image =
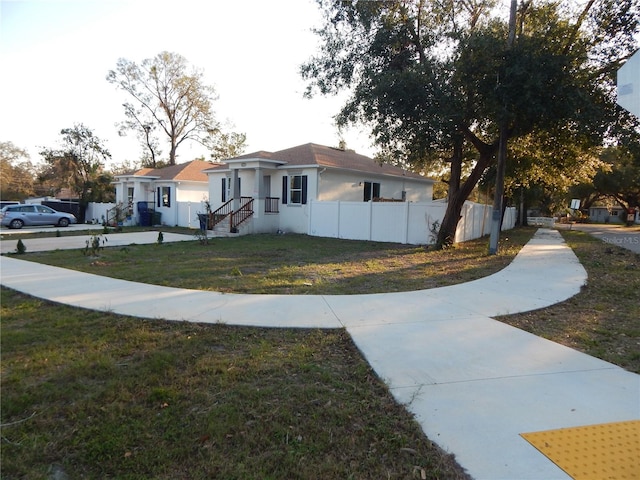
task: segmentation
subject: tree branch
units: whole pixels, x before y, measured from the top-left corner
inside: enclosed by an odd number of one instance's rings
[[[575,43],[578,33],[590,10],[595,3],[596,0],[589,0],[578,17],[575,24],[574,24],[570,34],[565,40],[566,41],[565,46],[563,50],[563,54],[568,54],[572,47]]]

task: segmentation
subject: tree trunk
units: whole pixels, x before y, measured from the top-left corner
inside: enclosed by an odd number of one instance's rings
[[[496,173],[496,183],[494,201],[491,223],[491,231],[489,247],[489,254],[494,255],[498,253],[498,248],[500,233],[504,216],[505,207],[504,190],[504,181],[507,157],[507,143],[509,138],[508,129],[508,122],[507,107],[505,102],[503,114],[504,118],[500,120],[500,133],[498,157],[498,163]],[[515,38],[517,7],[517,0],[511,0],[509,27],[509,31],[506,49],[510,50],[514,44]],[[499,77],[499,83],[506,80]]]
[[[527,213],[528,203],[527,199],[524,194],[524,187],[520,186],[520,200],[519,215],[521,220],[518,224],[523,227],[528,226]]]
[[[169,165],[175,165],[176,163],[176,154],[177,146],[175,137],[171,136],[171,147],[169,157]]]
[[[462,194],[460,189],[454,195],[450,195],[448,201],[447,206],[438,235],[436,244],[436,248],[440,249],[448,247],[454,244],[456,231],[458,223],[461,217],[461,211],[467,197]]]
[[[454,243],[457,226],[461,217],[461,212],[465,202],[479,181],[482,175],[493,159],[493,149],[489,148],[481,154],[469,177],[461,184],[460,179],[462,168],[462,155],[456,155],[456,150],[454,147],[454,154],[451,167],[452,176],[449,186],[449,193],[447,207],[438,235],[436,243],[436,248],[441,249],[450,246]],[[457,174],[457,179],[452,178],[455,171]],[[451,186],[457,184],[458,188],[454,190]]]
[[[504,208],[505,204],[504,193],[504,180],[506,167],[507,145],[508,137],[506,121],[502,120],[500,128],[500,134],[498,154],[498,162],[496,170],[496,177],[494,199],[492,212],[489,251],[489,254],[493,255],[497,254],[500,233],[504,216]]]

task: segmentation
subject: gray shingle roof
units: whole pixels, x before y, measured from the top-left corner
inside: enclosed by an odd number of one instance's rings
[[[266,159],[286,162],[286,166],[293,166],[297,165],[304,166],[315,165],[321,167],[333,168],[356,171],[371,174],[401,176],[425,180],[431,180],[426,177],[389,164],[381,164],[366,156],[359,154],[352,150],[347,150],[310,143],[301,145],[275,152],[258,151],[237,157],[229,160],[254,159]]]

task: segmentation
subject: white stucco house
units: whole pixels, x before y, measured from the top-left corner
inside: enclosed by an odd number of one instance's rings
[[[208,175],[209,185],[208,197],[212,209],[210,228],[216,223],[221,223],[223,229],[245,233],[266,233],[280,231],[309,234],[309,207],[312,202],[431,202],[433,193],[433,180],[388,164],[380,164],[368,157],[358,154],[354,151],[309,143],[275,152],[258,151],[227,160],[221,164],[211,166],[204,171]]]
[[[203,201],[207,198],[209,188],[207,174],[203,171],[214,166],[214,163],[200,160],[185,163],[156,169],[144,168],[125,174],[115,175],[116,204],[123,206],[128,212],[126,223],[133,225],[144,224],[147,219],[142,210],[155,212],[155,222],[153,218],[150,222],[173,226],[198,226],[196,210],[202,210]]]
[[[349,239],[418,244],[432,242],[433,228],[443,218],[447,203],[433,201],[434,180],[391,165],[379,163],[354,151],[310,143],[274,152],[258,151],[215,163],[198,160],[160,169],[142,169],[117,176],[115,183],[117,204],[110,204],[106,215],[99,213],[93,214],[92,219],[111,218],[109,212],[117,208],[126,209],[129,216],[123,225],[161,225],[197,228],[205,224],[208,230],[243,234],[284,232]],[[487,234],[491,209],[486,206],[466,202],[455,240],[461,242]],[[503,229],[513,228],[515,221],[515,209],[506,208]]]

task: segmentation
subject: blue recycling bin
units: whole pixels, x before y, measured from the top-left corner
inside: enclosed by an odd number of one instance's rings
[[[148,202],[142,201],[137,203],[138,214],[139,218],[139,226],[152,226],[152,210],[149,209]]]

